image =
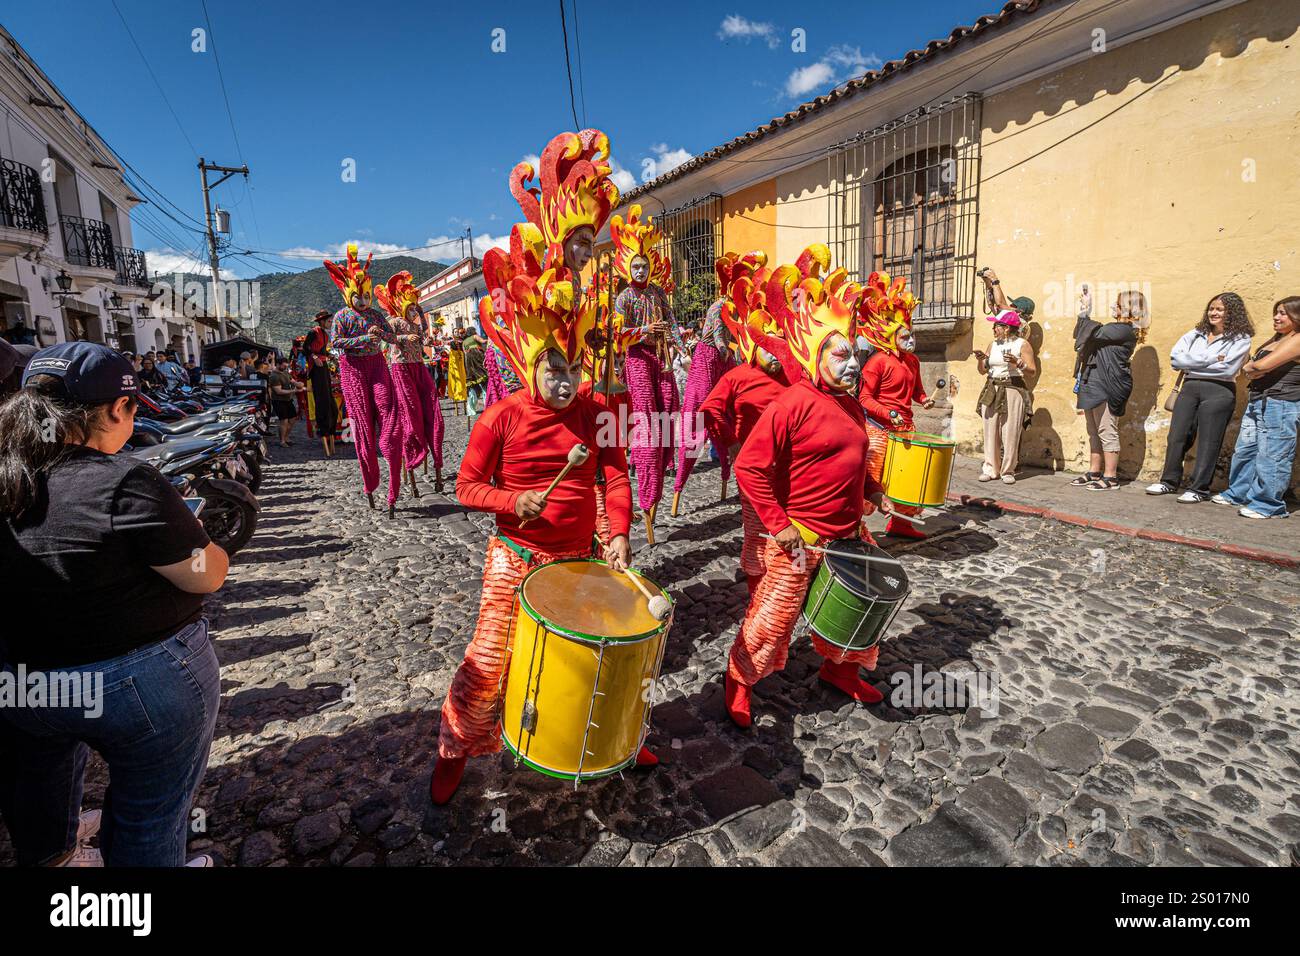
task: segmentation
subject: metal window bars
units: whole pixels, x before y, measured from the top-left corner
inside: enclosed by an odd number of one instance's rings
[[[59,218],[64,245],[65,257],[69,263],[87,267],[108,269],[116,273],[118,266],[112,234],[107,224],[101,221],[74,216],[64,215]]]
[[[967,93],[928,109],[922,108],[842,143],[828,154],[829,201],[828,228],[834,264],[846,266],[861,282],[874,270],[905,277],[922,304],[914,317],[917,323],[973,316],[979,187],[981,97],[975,93]]]
[[[146,258],[144,252],[138,249],[118,246],[115,251],[117,273],[115,279],[118,284],[149,288],[151,284],[148,278]]]
[[[671,257],[675,289],[672,296],[673,315],[679,324],[701,322],[708,308],[718,296],[718,285],[714,267],[715,260],[722,246],[722,197],[716,193],[711,193],[664,212],[654,218],[664,235],[665,250]]]
[[[10,159],[0,158],[0,226],[39,233],[48,237],[48,226],[39,174],[33,168]]]

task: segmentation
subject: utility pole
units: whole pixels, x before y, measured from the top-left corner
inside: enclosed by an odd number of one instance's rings
[[[473,246],[472,227],[467,225],[466,230],[468,246],[468,256],[472,263],[473,255]]]
[[[205,219],[212,276],[212,296],[222,342],[228,337],[226,320],[219,291],[219,257],[209,193],[232,175],[241,174],[247,179],[249,171],[247,166],[231,167],[209,164],[201,157],[198,165],[200,170],[205,212]],[[225,175],[210,184],[207,177],[209,172],[220,172]]]

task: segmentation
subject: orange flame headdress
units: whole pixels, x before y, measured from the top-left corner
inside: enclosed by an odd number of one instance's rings
[[[671,264],[667,256],[661,254],[657,248],[663,235],[650,216],[641,219],[642,206],[635,204],[629,208],[626,222],[620,215],[614,215],[610,221],[610,233],[615,249],[614,267],[620,276],[631,283],[631,264],[637,257],[645,257],[649,266],[647,283],[658,283],[665,292],[671,292],[671,288],[664,285],[664,277],[671,284]]]
[[[418,308],[419,292],[412,280],[414,276],[408,271],[401,271],[390,277],[386,284],[375,290],[375,297],[385,312],[396,318],[405,319],[408,308],[413,305]]]
[[[898,336],[904,330],[910,331],[912,327],[912,314],[918,303],[913,294],[906,289],[907,280],[902,277],[892,279],[887,273],[872,272],[864,288],[860,312],[860,332],[876,348],[898,355]]]
[[[586,226],[598,234],[618,200],[618,189],[609,178],[612,168],[608,162],[610,152],[608,137],[600,130],[586,129],[579,133],[567,132],[559,134],[548,143],[540,157],[540,188],[528,185],[538,173],[528,161],[517,163],[510,176],[510,189],[528,221],[519,226],[519,254],[532,260],[528,272],[538,277],[545,268],[563,268],[563,243],[575,229]],[[512,254],[516,244],[512,234]]]
[[[847,270],[839,267],[821,280],[821,271],[829,266],[830,255],[826,245],[816,244],[807,248],[795,265],[783,265],[774,270],[767,282],[765,296],[767,308],[783,329],[792,356],[803,368],[814,383],[823,384],[820,372],[820,354],[823,345],[832,334],[838,333],[853,341],[856,333],[857,313],[864,288],[847,280]]]
[[[587,334],[595,326],[599,305],[597,296],[576,296],[574,283],[560,265],[547,269],[536,277],[518,269],[512,258],[494,247],[483,256],[483,274],[489,293],[479,303],[480,320],[485,334],[507,358],[520,381],[536,396],[536,367],[550,349],[558,350],[572,364],[582,352]],[[515,233],[524,228],[524,224],[515,224]]]
[[[347,306],[351,307],[353,295],[360,293],[368,302],[371,298],[371,279],[369,273],[373,252],[369,253],[365,265],[361,267],[358,257],[358,247],[354,244],[347,244],[346,255],[343,265],[324,259],[324,265],[333,281],[340,290]]]

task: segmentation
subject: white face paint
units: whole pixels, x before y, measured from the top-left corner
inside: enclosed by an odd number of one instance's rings
[[[590,227],[582,226],[577,229],[569,236],[564,245],[565,264],[575,275],[579,275],[594,255],[594,232]]]
[[[563,354],[556,350],[552,349],[546,353],[545,360],[538,363],[535,374],[538,394],[547,405],[557,411],[568,407],[575,397],[581,373],[581,359],[570,365]]]
[[[637,256],[632,261],[630,265],[630,273],[633,283],[637,285],[644,285],[648,281],[649,275],[649,262],[644,256]]]
[[[855,392],[859,383],[861,368],[852,342],[839,333],[833,333],[823,344],[819,361],[819,370],[823,381],[828,387],[845,392]]]
[[[351,306],[354,310],[359,312],[364,311],[370,306],[370,296],[358,292],[353,295],[351,302]]]
[[[902,330],[898,333],[898,345],[901,351],[913,352],[916,346],[913,334],[910,331]]]

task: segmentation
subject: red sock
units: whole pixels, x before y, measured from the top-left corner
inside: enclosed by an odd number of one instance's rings
[[[915,539],[924,539],[927,535],[916,526],[902,518],[891,517],[888,521],[885,530],[885,534],[899,537]]]
[[[467,763],[467,757],[451,758],[440,756],[436,761],[431,780],[430,795],[433,803],[439,805],[447,803],[456,790],[460,782]]]
[[[726,705],[729,715],[735,724],[743,728],[751,727],[752,721],[750,706],[751,687],[734,680],[728,671],[725,680],[725,691]]]
[[[866,704],[874,704],[883,701],[883,694],[860,678],[858,664],[853,661],[835,662],[828,658],[824,660],[819,673],[819,678],[837,688],[856,700]]]
[[[660,759],[651,751],[647,747],[642,746],[636,757],[635,764],[639,767],[649,767],[657,765]]]

